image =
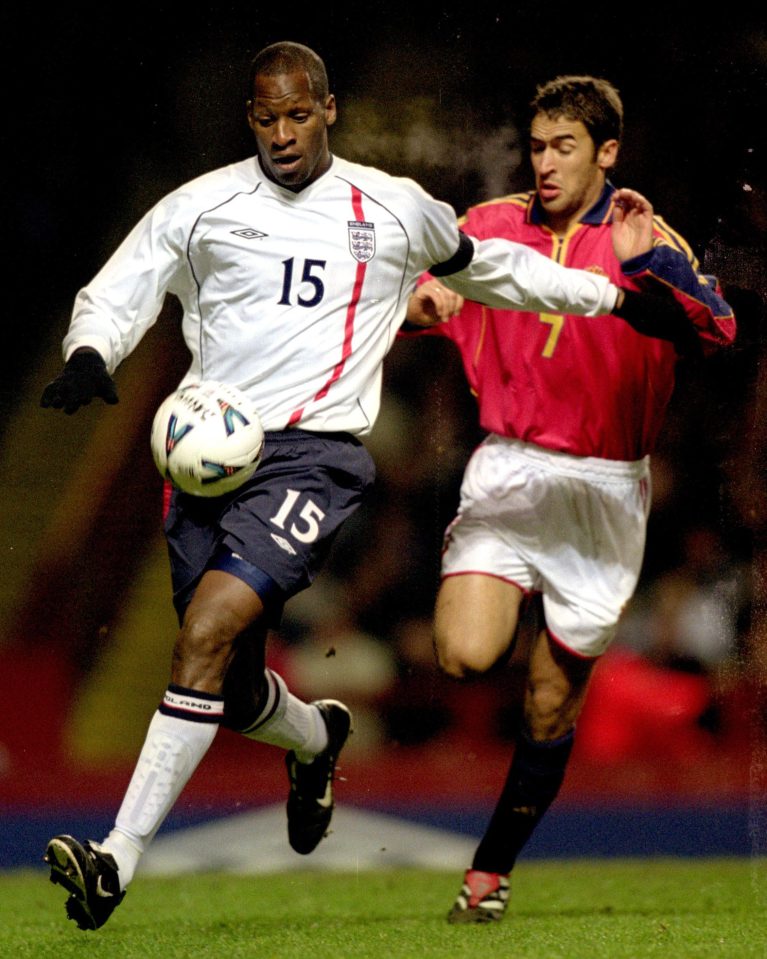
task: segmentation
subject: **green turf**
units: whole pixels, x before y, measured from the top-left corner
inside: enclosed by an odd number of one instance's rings
[[[514,876],[511,911],[503,923],[489,927],[453,927],[443,918],[460,884],[460,875],[415,870],[351,874],[308,872],[244,877],[217,874],[190,876],[178,879],[138,878],[112,919],[99,932],[82,932],[64,918],[62,889],[49,884],[45,872],[0,873],[0,956],[11,959],[161,957],[165,959],[380,959],[460,959],[465,956],[486,959],[639,959],[643,957],[767,959],[767,861],[721,859],[521,863]]]

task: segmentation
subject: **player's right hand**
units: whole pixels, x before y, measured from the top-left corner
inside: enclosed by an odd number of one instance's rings
[[[40,403],[41,407],[61,409],[67,414],[71,414],[84,405],[89,404],[94,397],[99,397],[109,404],[116,404],[118,400],[116,385],[106,368],[105,362],[99,353],[89,348],[76,350],[67,362],[62,372],[44,388]]]
[[[622,188],[615,191],[613,218],[611,234],[615,255],[621,263],[652,250],[653,240],[653,207],[643,195],[634,190]]]

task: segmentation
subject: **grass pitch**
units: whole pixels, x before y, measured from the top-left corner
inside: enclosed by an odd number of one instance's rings
[[[123,903],[99,932],[82,932],[64,918],[64,890],[47,882],[47,872],[0,873],[0,956],[15,959],[161,957],[165,959],[254,959],[461,959],[465,957],[532,959],[633,959],[652,957],[679,959],[767,958],[767,862],[756,860],[659,860],[522,863],[514,873],[511,908],[502,924],[478,927],[449,926],[444,917],[461,883],[459,874],[415,870],[346,874],[312,871],[252,876],[209,874],[167,879],[137,877]]]

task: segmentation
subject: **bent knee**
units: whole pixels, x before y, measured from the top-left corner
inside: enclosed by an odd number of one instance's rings
[[[490,649],[486,644],[463,637],[454,637],[448,634],[437,632],[435,636],[435,648],[438,664],[441,670],[449,676],[456,679],[465,679],[478,674],[484,673],[494,665],[498,658],[494,649]]]
[[[188,612],[179,632],[176,646],[190,653],[210,652],[221,648],[230,646],[236,634],[229,623],[216,614],[211,615],[206,611],[201,611],[196,613]]]

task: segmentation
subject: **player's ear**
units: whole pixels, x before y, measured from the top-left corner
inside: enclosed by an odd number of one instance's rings
[[[337,117],[336,100],[334,94],[329,94],[324,104],[326,122],[326,126],[332,126],[336,121]]]
[[[611,139],[603,142],[597,150],[597,163],[600,168],[605,171],[610,169],[616,164],[619,150],[619,141],[616,139]]]

